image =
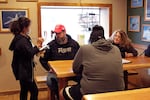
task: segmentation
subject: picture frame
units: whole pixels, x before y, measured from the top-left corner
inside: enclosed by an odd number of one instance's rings
[[[128,31],[136,32],[140,32],[140,16],[128,16]]]
[[[37,2],[39,0],[15,0],[18,2]]]
[[[22,16],[26,17],[29,17],[29,10],[25,8],[19,8],[21,9],[17,8],[18,9],[12,8],[0,8],[0,32],[11,32],[9,30],[9,26],[11,22],[16,20],[20,17],[24,17]]]
[[[144,7],[144,21],[150,21],[150,0],[145,0]]]
[[[131,0],[131,8],[136,8],[143,7],[143,0]]]
[[[0,3],[7,3],[9,1],[7,0],[0,0]]]
[[[150,42],[150,24],[143,24],[142,27],[142,33],[141,40],[143,41]]]

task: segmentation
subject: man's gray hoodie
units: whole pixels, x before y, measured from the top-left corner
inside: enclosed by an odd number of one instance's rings
[[[124,88],[123,71],[121,54],[120,53],[119,49],[115,46],[112,45],[111,42],[108,41],[104,39],[101,39],[91,44],[80,47],[79,51],[78,52],[75,57],[73,65],[73,69],[74,73],[82,75],[81,81],[80,82],[81,88],[81,92],[83,95],[86,94],[100,93],[114,91],[121,90],[125,89]]]

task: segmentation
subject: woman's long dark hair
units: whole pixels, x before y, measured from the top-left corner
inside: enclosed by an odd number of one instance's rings
[[[100,39],[102,38],[105,39],[104,32],[104,30],[102,26],[96,25],[95,25],[92,30],[89,41],[91,43],[95,42]]]
[[[128,36],[128,34],[124,31],[120,29],[119,29],[115,31],[112,35],[110,39],[113,41],[114,41],[114,38],[117,33],[119,33],[121,37],[121,42],[118,44],[122,47],[130,48],[132,45],[131,41]]]
[[[20,17],[18,20],[11,22],[10,27],[10,31],[15,35],[16,35],[20,34],[23,30],[23,29],[28,27],[30,25],[31,21],[29,18],[24,17]]]

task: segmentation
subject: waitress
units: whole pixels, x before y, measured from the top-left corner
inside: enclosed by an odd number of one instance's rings
[[[30,98],[30,100],[38,100],[38,89],[33,76],[34,76],[34,72],[33,74],[34,68],[34,63],[33,61],[34,55],[41,51],[38,49],[41,47],[43,40],[42,38],[39,38],[36,46],[33,46],[31,42],[31,38],[28,35],[30,31],[30,27],[31,23],[30,19],[29,19],[25,17],[20,17],[19,19],[11,23],[10,27],[10,31],[13,33],[14,37],[10,45],[9,49],[14,52],[13,53],[12,68],[12,69],[16,79],[20,81],[21,92],[20,90],[20,100],[27,100],[27,96],[28,92],[29,91],[31,95]]]

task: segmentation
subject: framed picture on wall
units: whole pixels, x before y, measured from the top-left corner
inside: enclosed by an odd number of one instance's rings
[[[128,31],[139,32],[140,32],[140,16],[128,16]]]
[[[0,0],[0,3],[7,3],[9,1],[7,0]]]
[[[11,22],[16,20],[20,17],[29,17],[29,13],[28,9],[16,9],[12,8],[14,9],[9,8],[11,9],[7,8],[0,8],[0,32],[9,32],[9,26]]]
[[[131,0],[131,8],[136,8],[143,7],[143,0]]]
[[[142,41],[146,41],[150,42],[150,24],[143,24],[142,27],[142,35],[141,39]]]
[[[39,0],[15,0],[18,2],[37,2]]]
[[[146,21],[150,21],[150,0],[145,0],[144,9],[144,20]]]

